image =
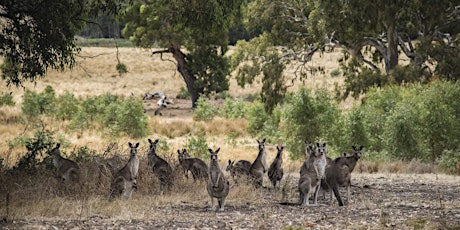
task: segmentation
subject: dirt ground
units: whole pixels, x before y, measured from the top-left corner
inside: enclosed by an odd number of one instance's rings
[[[283,200],[281,190],[266,188],[254,191],[263,193],[263,198],[258,202],[253,203],[249,202],[236,205],[228,201],[223,212],[210,211],[210,201],[201,205],[185,202],[175,205],[166,205],[146,210],[139,215],[139,219],[118,219],[108,216],[92,216],[88,218],[77,220],[65,220],[44,218],[27,220],[23,219],[0,223],[0,229],[460,229],[460,177],[443,175],[425,174],[355,174],[353,179],[352,200],[348,203],[346,197],[344,207],[339,207],[335,199],[331,201],[321,198],[318,206],[310,207],[286,206],[278,204]],[[293,175],[289,178],[289,184],[286,198],[290,201],[296,201],[298,196],[295,187],[297,178]],[[346,188],[341,188],[342,198],[346,196]]]

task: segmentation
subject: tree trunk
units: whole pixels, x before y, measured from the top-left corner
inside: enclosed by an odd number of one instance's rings
[[[385,64],[385,70],[387,74],[398,65],[398,38],[396,30],[395,21],[395,16],[393,12],[392,12],[387,25],[387,42],[388,46],[386,51]]]
[[[179,72],[182,76],[185,82],[192,101],[192,108],[196,108],[196,103],[201,93],[203,93],[203,89],[197,89],[195,86],[196,78],[188,71],[187,67],[186,56],[181,50],[177,48],[172,47],[167,50],[172,53],[173,56],[177,63],[177,68]]]

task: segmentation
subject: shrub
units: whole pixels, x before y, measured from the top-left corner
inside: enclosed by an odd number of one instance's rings
[[[177,99],[190,99],[190,95],[187,89],[183,87],[181,87],[178,94],[176,96]]]
[[[45,114],[52,114],[55,110],[56,101],[54,89],[50,86],[47,86],[43,92],[39,93],[34,92],[27,89],[25,91],[23,98],[22,110],[25,115],[35,116]]]
[[[293,159],[297,159],[302,156],[304,156],[305,150],[304,141],[317,141],[327,139],[328,136],[339,114],[338,106],[333,101],[326,89],[319,90],[313,95],[310,90],[301,87],[293,96],[288,98],[283,114],[284,122],[283,132],[286,143],[286,145],[290,147],[290,157]]]
[[[446,150],[438,160],[439,166],[447,172],[451,174],[453,174],[460,175],[460,151],[456,150]]]
[[[64,120],[71,120],[77,113],[78,115],[79,107],[79,101],[72,93],[66,92],[65,94],[58,97],[57,101],[58,107],[56,113],[56,118]]]
[[[15,105],[15,101],[14,103],[13,98],[11,94],[9,93],[3,93],[0,97],[0,106],[6,105],[9,106],[13,106]]]
[[[281,133],[279,127],[281,119],[282,113],[278,106],[273,111],[271,116],[265,110],[263,103],[257,101],[252,104],[249,108],[247,118],[248,121],[247,130],[251,135],[256,137],[260,139],[267,138],[268,142],[280,142],[281,137]]]
[[[104,111],[103,127],[105,127],[109,130],[111,134],[118,135],[124,133],[129,136],[134,138],[138,138],[146,136],[149,132],[147,128],[147,118],[144,112],[141,100],[134,98],[130,97],[123,100],[119,100],[115,103],[110,104]]]
[[[194,112],[193,116],[194,120],[199,121],[209,121],[213,120],[217,112],[217,110],[204,96],[200,96],[198,100]]]
[[[219,115],[222,117],[229,119],[241,119],[246,117],[247,109],[247,108],[244,102],[240,100],[237,99],[235,100],[227,97],[224,103],[219,109]]]
[[[209,158],[208,157],[208,151],[209,147],[207,143],[207,140],[205,135],[200,134],[195,137],[191,137],[187,139],[187,143],[184,147],[188,150],[186,151],[193,156],[203,159]]]

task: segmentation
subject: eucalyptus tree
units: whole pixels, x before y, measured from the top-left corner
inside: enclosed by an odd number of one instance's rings
[[[183,0],[163,0],[153,1],[147,0],[145,1],[138,1],[128,8],[123,20],[127,23],[122,33],[136,45],[144,48],[159,47],[153,54],[171,53],[176,63],[178,72],[182,75],[191,97],[193,108],[201,94],[208,94],[212,92],[220,92],[228,89],[229,85],[227,77],[230,73],[229,62],[226,53],[228,49],[228,30],[239,18],[243,0],[222,1],[216,0],[197,0],[193,1]]]
[[[0,3],[0,54],[3,58],[3,62],[0,67],[2,73],[2,77],[8,86],[13,85],[20,86],[25,81],[34,81],[41,77],[45,76],[46,72],[49,68],[53,69],[62,70],[67,67],[72,67],[75,62],[74,55],[80,50],[75,43],[74,36],[85,26],[89,19],[94,18],[104,12],[108,14],[116,14],[123,8],[123,0],[64,0],[56,1],[46,0],[42,1],[32,0],[2,0]]]
[[[345,73],[345,88],[342,96],[346,97],[350,94],[357,96],[367,90],[369,86],[412,81],[429,81],[433,75],[450,79],[460,78],[460,4],[453,0],[445,0],[434,3],[428,0],[416,1],[390,1],[378,0],[374,1],[354,0],[343,1],[323,0],[255,0],[250,2],[245,15],[247,28],[255,28],[264,31],[260,36],[247,42],[243,41],[238,43],[233,64],[240,85],[252,83],[256,77],[262,76],[263,88],[261,94],[263,100],[275,104],[281,101],[286,88],[296,79],[305,77],[311,72],[324,70],[320,67],[312,68],[307,65],[314,53],[341,48],[344,56],[338,61]],[[295,69],[294,79],[287,79],[284,73],[287,66],[293,62],[298,64]],[[401,51],[407,57],[408,63],[402,62]],[[280,66],[273,64],[278,62]]]

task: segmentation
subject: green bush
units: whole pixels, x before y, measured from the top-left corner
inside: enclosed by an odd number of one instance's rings
[[[264,104],[258,101],[256,101],[250,106],[248,110],[247,121],[248,121],[247,130],[251,135],[256,137],[260,139],[267,138],[267,142],[281,142],[281,132],[279,126],[281,121],[282,113],[279,107],[275,107],[271,116],[265,111]]]
[[[214,105],[212,105],[206,97],[202,96],[200,96],[196,104],[196,108],[195,108],[193,116],[194,120],[199,121],[209,121],[213,120],[217,112],[217,110]]]
[[[121,99],[116,102],[111,104],[104,109],[104,114],[102,124],[104,128],[109,131],[109,134],[114,135],[119,135],[123,133],[131,137],[136,138],[144,137],[149,134],[147,126],[147,117],[144,112],[142,101],[138,99],[130,97],[126,99]]]
[[[240,100],[236,99],[236,100],[230,98],[226,98],[224,103],[219,109],[219,116],[229,119],[241,119],[246,117],[247,109],[247,108],[244,102]]]
[[[208,151],[209,147],[207,143],[207,140],[205,135],[200,134],[195,137],[191,137],[187,139],[187,142],[184,147],[185,147],[188,153],[192,156],[197,157],[203,159],[207,159],[209,155]]]
[[[460,175],[460,151],[456,150],[446,150],[439,159],[438,162],[440,167],[445,170],[449,173],[452,174]]]
[[[9,106],[14,106],[15,104],[15,102],[13,100],[13,96],[9,93],[3,93],[0,97],[0,106],[6,105]]]
[[[72,93],[66,92],[65,94],[58,97],[57,100],[57,105],[56,118],[64,120],[71,120],[79,111],[79,101]]]
[[[297,159],[304,156],[305,152],[305,148],[304,141],[309,141],[311,142],[323,140],[328,140],[328,137],[332,135],[332,128],[340,114],[336,103],[334,102],[326,89],[322,89],[315,92],[314,94],[309,90],[305,88],[300,88],[295,94],[288,98],[284,109],[283,118],[284,123],[283,132],[286,144],[290,149],[290,157],[293,159]]]
[[[56,102],[55,91],[51,86],[47,86],[43,92],[39,93],[34,92],[27,89],[25,91],[23,98],[22,110],[25,115],[34,116],[45,114],[53,114],[56,109]]]

